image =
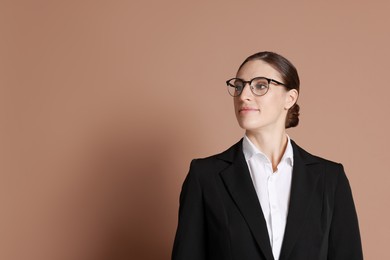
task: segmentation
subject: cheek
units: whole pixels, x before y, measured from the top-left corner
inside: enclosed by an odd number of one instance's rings
[[[267,100],[267,105],[273,107],[273,109],[277,109],[284,108],[285,106],[286,97],[284,93],[275,93],[275,95],[269,97],[271,98]]]

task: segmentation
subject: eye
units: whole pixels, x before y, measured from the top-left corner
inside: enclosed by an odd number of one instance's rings
[[[253,93],[260,96],[265,94],[268,90],[269,86],[268,80],[265,78],[260,77],[258,78],[254,78],[251,83],[251,86]]]
[[[257,90],[263,90],[268,88],[268,84],[260,82],[256,82],[258,83],[254,84],[253,88]]]
[[[242,90],[244,85],[242,81],[238,80],[237,80],[235,81],[234,81],[232,85],[237,91],[241,91]]]
[[[236,85],[235,88],[236,91],[241,92],[243,88],[242,85]]]

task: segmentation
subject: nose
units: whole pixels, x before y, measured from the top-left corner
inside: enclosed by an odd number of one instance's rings
[[[253,94],[251,90],[251,86],[250,86],[249,82],[245,82],[245,84],[241,93],[239,97],[242,100],[250,100],[253,96]]]

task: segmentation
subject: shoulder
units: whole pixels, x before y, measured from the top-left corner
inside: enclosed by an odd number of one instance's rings
[[[314,154],[310,153],[301,147],[292,140],[291,139],[291,143],[293,148],[294,155],[294,159],[296,158],[300,159],[309,164],[313,164],[317,163],[329,165],[331,167],[339,167],[341,164],[338,162],[333,161]]]
[[[320,172],[324,174],[324,177],[335,184],[337,183],[340,178],[346,181],[346,177],[343,166],[341,163],[327,159],[317,155],[312,154],[308,152],[304,149],[299,146],[293,141],[291,141],[292,143],[294,154],[294,164],[296,160],[312,169],[316,169],[315,173],[316,172]]]
[[[196,158],[191,161],[190,168],[190,173],[197,175],[209,175],[213,173],[219,173],[227,167],[239,156],[243,157],[242,148],[242,139],[224,151],[216,154],[201,158]]]

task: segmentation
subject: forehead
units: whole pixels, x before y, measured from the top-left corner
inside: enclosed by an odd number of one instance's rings
[[[245,80],[249,80],[255,77],[264,77],[273,79],[278,81],[282,81],[282,78],[279,72],[270,65],[267,63],[261,60],[251,60],[244,64],[241,69],[237,72],[237,77]]]

